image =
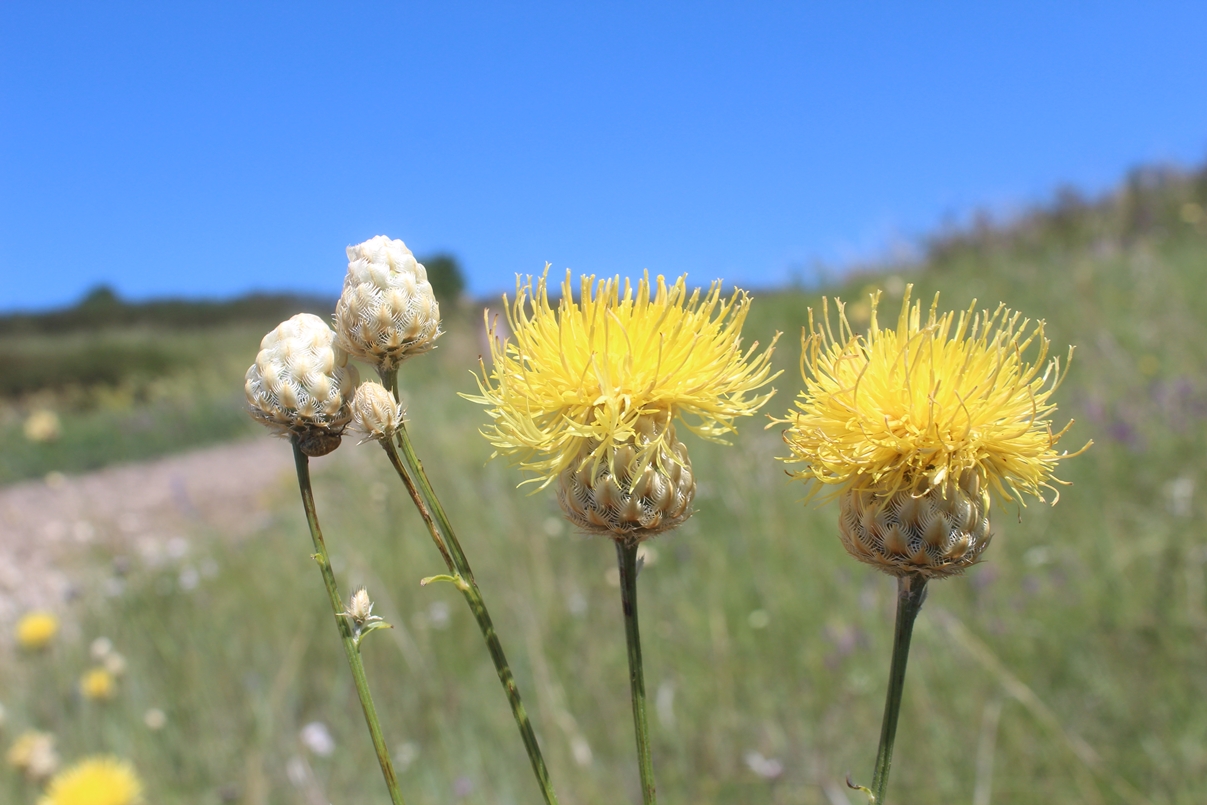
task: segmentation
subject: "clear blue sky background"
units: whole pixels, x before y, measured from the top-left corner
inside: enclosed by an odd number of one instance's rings
[[[346,264],[343,247],[380,233],[404,239],[419,255],[447,249],[462,259],[473,292],[484,295],[514,287],[514,275],[554,267],[601,273],[686,272],[699,284],[721,277],[750,287],[782,283],[819,259],[832,265],[877,255],[981,204],[1000,212],[1047,196],[1061,182],[1101,192],[1142,161],[1197,164],[1207,157],[1207,3],[709,3],[62,2],[3,0],[0,20],[0,310],[69,304],[95,283],[111,283],[124,297],[227,296],[257,288],[338,292]]]

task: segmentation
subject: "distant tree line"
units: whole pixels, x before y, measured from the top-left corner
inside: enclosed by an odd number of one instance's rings
[[[79,302],[69,307],[37,313],[13,313],[0,316],[0,336],[28,334],[58,334],[140,326],[174,328],[203,328],[245,323],[263,325],[267,329],[299,312],[308,312],[328,319],[334,310],[335,297],[286,293],[254,293],[227,300],[164,299],[135,302],[123,300],[112,286],[101,284],[89,290]],[[450,312],[456,307],[465,287],[463,272],[455,257],[445,252],[421,260],[425,266],[435,294],[442,307]]]

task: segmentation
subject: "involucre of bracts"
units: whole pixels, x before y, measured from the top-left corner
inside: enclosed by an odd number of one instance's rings
[[[614,444],[603,453],[597,452],[597,445],[586,443],[576,461],[560,473],[558,480],[558,501],[567,519],[584,531],[602,534],[623,542],[639,542],[677,526],[689,517],[695,492],[695,482],[686,446],[677,439],[669,414],[664,412],[638,419],[632,440],[622,444]]]
[[[351,355],[371,363],[382,372],[393,370],[406,359],[430,350],[441,333],[439,308],[425,270],[401,240],[392,240],[385,236],[377,236],[365,242],[347,248],[349,263],[342,293],[336,308],[335,326],[341,346]]]
[[[296,438],[303,452],[311,456],[321,456],[334,450],[351,418],[350,404],[359,378],[355,368],[347,364],[347,354],[335,342],[335,334],[323,320],[311,314],[298,314],[280,325],[265,336],[255,363],[246,371],[245,390],[251,415],[281,436]]]
[[[948,478],[940,487],[931,487],[924,477],[914,490],[902,490],[885,499],[867,490],[852,489],[840,496],[839,534],[846,550],[856,559],[895,576],[916,573],[932,579],[957,574],[974,564],[990,542],[989,495],[976,470],[967,470],[957,479]]]

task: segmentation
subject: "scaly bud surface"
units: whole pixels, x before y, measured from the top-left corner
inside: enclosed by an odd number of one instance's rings
[[[899,491],[886,498],[856,487],[840,495],[840,536],[846,550],[857,559],[894,576],[916,573],[932,580],[960,573],[976,562],[991,540],[988,489],[975,470],[967,470],[958,478],[933,488],[925,478],[913,488]]]
[[[430,350],[439,334],[439,309],[425,270],[401,240],[392,240],[385,236],[377,236],[365,242],[347,249],[349,262],[343,290],[335,312],[335,324],[341,346],[350,354],[373,364],[381,371],[391,371],[407,358]]]
[[[695,490],[695,482],[685,445],[676,438],[674,426],[668,413],[642,416],[635,425],[632,439],[626,443],[613,444],[601,455],[596,444],[589,442],[584,445],[578,460],[558,476],[558,500],[567,518],[584,531],[605,534],[621,542],[638,542],[679,525],[690,516]]]
[[[357,390],[351,406],[353,428],[365,434],[366,439],[388,439],[392,437],[403,421],[404,412],[401,406],[381,384],[369,381],[361,384]]]
[[[335,342],[335,334],[323,320],[313,314],[298,314],[280,325],[263,338],[259,354],[246,375],[245,390],[252,416],[282,436],[296,436],[303,452],[311,456],[325,455],[337,447],[344,429],[351,419],[350,403],[358,380],[356,368],[347,364],[347,354]]]

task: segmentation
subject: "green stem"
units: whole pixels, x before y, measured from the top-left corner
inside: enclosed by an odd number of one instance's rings
[[[897,577],[897,608],[889,682],[878,750],[871,790],[874,804],[883,805],[887,786],[899,716],[909,651],[914,623],[926,596],[926,578],[916,573]]]
[[[372,741],[393,805],[405,805],[388,752],[374,704],[369,689],[363,665],[349,619],[343,616],[344,608],[318,521],[309,472],[308,458],[301,450],[295,437],[293,444],[296,470],[303,503],[315,550],[315,558],[319,565],[327,591],[345,652]]]
[[[547,805],[557,805],[557,801],[539,745],[502,646],[467,559],[445,512],[431,485],[409,438],[406,428],[403,424],[397,431],[397,444],[403,450],[400,458],[393,442],[384,438],[381,443],[409,493],[451,573],[459,575],[465,584],[459,585],[480,629],[508,700],[534,773]],[[396,371],[381,374],[384,385],[397,398]]]
[[[622,605],[625,623],[633,714],[638,758],[644,805],[653,805],[656,801],[656,795],[646,711],[646,699],[638,620],[637,599],[637,542],[631,544],[616,539],[616,546],[619,570]]]

